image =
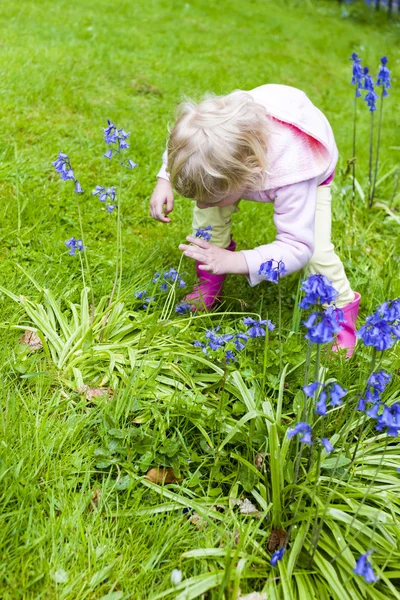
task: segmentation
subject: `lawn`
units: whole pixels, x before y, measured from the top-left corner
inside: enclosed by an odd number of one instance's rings
[[[333,189],[333,239],[353,286],[362,296],[359,325],[384,301],[400,297],[400,151],[399,124],[400,22],[359,4],[345,5],[329,0],[128,1],[2,0],[0,45],[1,85],[0,192],[2,196],[0,260],[1,311],[0,516],[0,597],[4,599],[233,599],[258,591],[252,599],[400,599],[400,459],[397,438],[380,431],[356,408],[371,370],[385,370],[391,377],[381,400],[393,406],[400,398],[400,345],[379,353],[359,343],[351,361],[309,347],[298,306],[301,272],[251,289],[244,278],[228,276],[223,303],[214,313],[192,316],[175,314],[175,305],[185,296],[185,289],[168,279],[165,293],[153,279],[155,273],[178,269],[189,290],[195,279],[193,266],[177,248],[190,231],[192,203],[178,196],[168,226],[151,220],[148,207],[175,107],[185,94],[198,100],[205,91],[220,94],[274,82],[300,87],[327,116],[335,132],[340,158]],[[370,113],[362,99],[357,102],[357,188],[354,196],[348,160],[352,158],[354,89],[351,85],[351,54],[356,51],[375,76],[382,56],[388,55],[393,85],[385,99],[376,201],[370,210],[367,206]],[[321,377],[326,383],[339,382],[348,392],[342,404],[314,423],[336,445],[334,454],[304,449],[285,435],[301,414],[304,403],[303,385]],[[222,351],[203,353],[193,342],[206,343],[205,331],[220,327],[219,333],[245,333],[243,317],[269,319],[277,326],[264,338],[252,339],[229,365]],[[238,249],[252,248],[274,238],[272,207],[244,201],[233,220]],[[102,137],[108,119],[130,132],[128,156],[140,165],[132,171],[103,156],[107,148]],[[61,181],[52,164],[60,151],[67,153],[85,194],[74,194],[72,181]],[[97,186],[117,186],[119,209],[109,214],[91,191]],[[368,550],[378,582],[368,583],[353,571],[357,558]],[[19,340],[28,326],[38,331],[42,348],[34,351]],[[86,251],[70,256],[64,241],[83,237]],[[170,480],[155,484],[145,473],[166,466]],[[286,539],[286,554],[273,568],[269,559]],[[144,290],[156,299],[145,309],[138,293]],[[170,580],[173,569],[181,571],[182,583]],[[116,265],[120,266],[110,308]]]

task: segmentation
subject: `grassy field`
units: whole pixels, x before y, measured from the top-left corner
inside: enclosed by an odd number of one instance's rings
[[[340,461],[323,455],[320,481],[304,466],[297,487],[294,482],[295,443],[290,448],[284,433],[299,411],[307,350],[295,308],[299,273],[282,281],[282,348],[275,331],[268,343],[253,339],[233,365],[225,366],[220,356],[207,357],[191,345],[208,329],[220,325],[223,332],[243,331],[242,316],[258,314],[278,322],[277,287],[267,284],[250,289],[244,278],[228,277],[223,306],[213,315],[177,318],[173,307],[186,291],[172,288],[144,312],[134,292],[154,289],[153,273],[179,267],[181,257],[178,247],[190,230],[192,203],[178,197],[169,226],[151,220],[148,205],[175,107],[185,94],[198,99],[206,90],[221,93],[277,82],[302,88],[331,121],[341,156],[334,187],[334,240],[353,286],[362,296],[360,324],[382,301],[400,296],[399,79],[400,67],[399,22],[389,23],[384,15],[330,1],[213,1],[45,0],[1,1],[0,182],[3,209],[0,213],[1,356],[0,475],[0,597],[6,599],[83,599],[110,600],[172,598],[233,599],[257,590],[272,599],[307,599],[400,598],[400,489],[398,444],[364,423],[352,409],[370,371],[371,353],[359,347],[352,361],[322,359],[328,377],[341,382],[354,400],[327,417],[326,434],[344,440]],[[349,56],[355,50],[376,75],[380,56],[389,56],[393,87],[385,105],[377,205],[369,211],[361,194],[368,184],[369,114],[362,100],[359,105],[357,172],[361,192],[354,198],[346,161],[352,157],[353,94]],[[251,248],[274,238],[271,207],[247,202],[233,219],[238,248]],[[121,287],[104,333],[104,312],[113,282],[117,252],[116,213],[108,214],[90,191],[97,185],[119,185],[123,256]],[[102,157],[106,149],[102,136],[108,118],[131,133],[129,154],[140,166],[130,173]],[[41,352],[30,353],[18,340],[37,315],[56,333]],[[393,403],[399,396],[400,355],[398,346],[381,356],[377,365],[393,374],[384,399]],[[67,153],[86,194],[78,199],[70,182],[61,182],[52,165],[59,151]],[[69,256],[64,240],[81,237],[78,208],[81,212],[89,271],[83,262],[86,284],[93,282],[87,299],[83,291],[80,256]],[[292,535],[285,559],[275,568],[270,567],[271,529],[290,529]],[[379,582],[371,586],[352,572],[356,558],[370,547]],[[154,466],[173,467],[177,480],[169,485],[155,485],[142,478]],[[114,390],[98,398],[78,390],[82,383]],[[245,515],[234,500],[250,499],[260,514]],[[193,265],[183,260],[180,271],[189,288],[194,280]],[[318,518],[324,519],[313,564],[310,560]],[[169,578],[174,567],[183,571],[183,582],[174,589]],[[96,308],[96,327],[89,326],[93,291]],[[67,354],[65,340],[75,329],[79,331]],[[260,470],[254,465],[264,451],[268,457]],[[348,438],[348,422],[361,443]]]

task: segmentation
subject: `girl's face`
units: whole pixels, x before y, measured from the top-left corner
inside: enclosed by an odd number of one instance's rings
[[[217,202],[211,203],[204,203],[196,202],[197,206],[199,209],[203,209],[215,207],[223,207],[231,205],[237,202],[241,197],[243,192],[241,191],[239,192],[233,192],[222,200],[216,203]]]

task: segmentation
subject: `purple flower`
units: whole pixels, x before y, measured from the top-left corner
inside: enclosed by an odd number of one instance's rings
[[[380,305],[377,309],[375,314],[379,314],[385,321],[389,323],[393,323],[400,320],[400,298],[397,299],[386,301]]]
[[[287,435],[290,439],[298,434],[300,442],[308,445],[312,445],[311,433],[312,435],[312,429],[310,425],[304,422],[299,422],[293,427],[287,430]]]
[[[112,160],[113,153],[120,154],[120,152],[129,148],[130,147],[126,140],[130,135],[130,133],[126,132],[122,129],[118,129],[109,119],[108,121],[108,126],[104,130],[104,140],[108,146],[109,145],[112,144],[116,146],[114,149],[109,149],[104,155],[107,159]],[[122,161],[120,164],[132,170],[138,165],[132,161],[134,160],[129,159],[126,161]]]
[[[74,192],[79,194],[83,194],[84,192],[84,191],[81,186],[78,180],[75,180],[75,187]]]
[[[92,195],[99,197],[100,202],[106,203],[106,209],[110,214],[116,207],[117,209],[115,198],[116,200],[115,185],[110,188],[105,188],[99,185],[97,185],[95,189],[92,191]]]
[[[286,549],[283,547],[273,553],[271,557],[270,563],[272,567],[274,567],[278,564],[276,563],[283,558]]]
[[[202,239],[208,242],[211,238],[212,234],[212,226],[210,225],[204,228],[199,228],[196,230],[195,237],[198,238]]]
[[[111,160],[113,152],[112,149],[109,149],[103,156],[110,160]]]
[[[272,259],[263,263],[262,263],[259,269],[258,274],[264,276],[266,280],[274,283],[278,283],[281,277],[285,275],[287,271],[284,264],[283,260],[277,261]],[[274,267],[274,263],[277,265]]]
[[[248,317],[242,320],[245,326],[251,326],[249,330],[247,331],[247,335],[252,338],[260,337],[264,337],[266,334],[265,329],[262,327],[267,326],[269,331],[273,331],[275,325],[269,320],[263,320],[257,321],[251,318],[252,317]]]
[[[229,350],[228,350],[225,355],[226,362],[229,364],[229,363],[234,361],[235,359],[235,355],[233,351]]]
[[[321,386],[324,385],[318,382],[314,382],[304,387],[303,386],[303,391],[308,398],[313,397],[316,391],[321,384]]]
[[[306,294],[299,304],[302,309],[307,309],[313,305],[331,304],[338,297],[338,293],[335,289],[332,284],[326,276],[319,274],[313,274],[303,281],[301,288]]]
[[[82,240],[77,240],[73,237],[66,241],[65,240],[65,244],[69,249],[70,247],[69,255],[75,256],[76,250],[83,252],[85,248],[84,247]]]
[[[196,347],[198,347],[202,349],[203,353],[207,355],[208,354],[207,351],[206,344],[203,343],[198,340],[197,340],[193,342],[193,346]]]
[[[66,181],[67,180],[75,180],[74,173],[71,167],[70,160],[67,154],[59,152],[58,157],[53,163],[54,168],[59,174],[62,180]]]
[[[326,452],[329,453],[335,450],[335,449],[328,439],[326,438],[321,438],[321,442],[323,445]]]
[[[168,289],[168,285],[165,281],[164,283],[161,283],[160,288],[161,291],[166,292]]]
[[[366,66],[364,69],[364,89],[367,93],[364,99],[366,101],[369,108],[370,112],[374,112],[376,109],[376,100],[379,98],[375,91],[374,86],[374,82],[372,76],[368,74],[368,69]]]
[[[375,313],[367,317],[366,324],[361,327],[357,334],[366,346],[370,346],[379,351],[383,351],[392,347],[396,341],[396,329],[384,319],[382,319],[378,313]]]
[[[361,60],[355,52],[353,52],[351,58],[349,59],[353,61],[352,77],[351,84],[356,86],[356,97],[361,97],[360,89],[363,89],[362,83],[363,77],[363,71],[361,67]]]
[[[381,415],[377,417],[377,421],[376,430],[381,431],[387,428],[387,434],[392,437],[396,437],[399,435],[400,425],[400,404],[397,402],[390,406],[384,405],[383,411]]]
[[[175,311],[177,314],[181,314],[182,315],[187,314],[191,312],[191,306],[189,303],[181,301],[177,306],[176,305]]]
[[[339,324],[343,317],[343,313],[338,309],[333,309],[333,307],[330,307],[321,313],[312,313],[307,320],[302,322],[308,330],[308,331],[304,338],[308,340],[312,343],[324,344],[333,341],[334,337],[342,328],[340,324]]]
[[[392,87],[391,86],[390,72],[387,66],[388,60],[386,56],[381,58],[381,64],[377,79],[377,85],[383,87],[383,92],[382,96],[387,98],[388,94],[387,89]]]
[[[219,328],[218,328],[214,330],[207,330],[205,336],[206,334],[206,339],[208,340],[208,344],[211,349],[215,351],[224,346],[226,342],[223,336],[219,336],[216,332],[217,332]]]
[[[130,170],[136,169],[135,168],[139,165],[132,160],[133,159],[129,159],[125,161],[120,162],[122,163],[120,164],[126,167]]]
[[[356,566],[353,570],[354,573],[364,578],[367,583],[373,583],[378,581],[378,577],[374,573],[372,566],[369,560],[369,556],[373,553],[371,550],[360,556],[356,562]]]
[[[248,340],[249,339],[247,335],[243,333],[238,333],[235,338],[233,342],[237,350],[242,350],[245,346]]]
[[[143,309],[147,309],[150,302],[154,301],[154,298],[152,297],[146,297],[147,293],[146,289],[142,291],[139,291],[135,293],[135,297],[140,300],[144,300],[146,302],[140,307]]]
[[[156,272],[153,277],[152,281],[153,283],[157,283],[158,279],[160,278],[161,274],[160,272]]]

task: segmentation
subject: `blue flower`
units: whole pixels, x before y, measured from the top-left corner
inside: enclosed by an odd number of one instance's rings
[[[375,313],[367,317],[366,324],[361,327],[357,334],[357,335],[363,342],[366,346],[370,346],[379,351],[383,351],[392,347],[396,340],[396,328],[393,329],[392,325],[384,319],[382,319],[378,313]]]
[[[360,89],[363,89],[362,83],[363,77],[363,71],[361,67],[361,60],[355,52],[353,52],[351,58],[349,59],[353,61],[352,79],[351,82],[352,85],[356,85],[356,96],[359,97],[361,96]]]
[[[389,436],[396,437],[399,435],[400,425],[400,404],[397,402],[390,406],[384,405],[383,412],[377,419],[376,431],[381,431],[387,428],[387,433]]]
[[[386,56],[381,58],[381,64],[377,79],[377,85],[383,87],[383,97],[387,97],[388,95],[387,89],[392,87],[391,86],[390,72],[387,66],[388,60]]]
[[[66,181],[67,180],[75,180],[74,173],[71,167],[70,160],[67,154],[59,152],[58,157],[53,163],[55,169],[59,174],[62,180]]]
[[[109,149],[103,156],[110,160],[111,160],[113,154],[113,150],[111,149]]]
[[[331,406],[339,406],[342,402],[342,398],[348,391],[344,389],[338,384],[333,382],[326,385],[323,385],[323,389],[316,404],[316,408],[315,413],[324,416],[326,415],[328,402],[330,402]]]
[[[380,398],[380,394],[382,394],[391,380],[392,376],[381,369],[380,371],[372,373],[368,379],[367,384],[368,396],[367,401],[376,401]]]
[[[283,260],[277,261],[272,259],[263,263],[262,263],[259,269],[258,274],[264,276],[266,280],[271,282],[278,283],[280,278],[284,276],[287,271],[284,264]],[[275,268],[272,264],[276,263]]]
[[[373,583],[378,581],[378,577],[374,573],[372,566],[369,560],[369,556],[373,553],[371,550],[360,556],[356,562],[355,568],[353,569],[354,573],[364,578],[367,583]]]
[[[225,355],[226,362],[229,364],[231,362],[235,360],[235,355],[233,351],[229,350],[228,350]]]
[[[176,305],[175,311],[177,314],[181,314],[182,315],[187,314],[191,312],[191,306],[189,303],[181,301],[177,306]]]
[[[278,564],[276,563],[283,558],[286,549],[283,547],[273,553],[271,557],[270,563],[272,567],[274,567]]]
[[[161,283],[160,288],[160,290],[164,292],[168,290],[168,285],[165,281],[164,283]]]
[[[393,323],[400,320],[400,298],[398,299],[386,301],[380,305],[377,309],[375,314],[379,314],[383,320],[389,323]]]
[[[204,228],[199,228],[196,230],[195,237],[198,238],[202,239],[208,242],[211,238],[212,234],[212,226],[210,225]]]
[[[198,340],[197,340],[193,342],[193,346],[196,347],[198,347],[202,349],[203,353],[207,355],[208,354],[207,351],[206,344],[203,343]]]
[[[326,276],[319,274],[313,274],[303,281],[301,288],[306,294],[299,304],[302,309],[307,309],[313,305],[331,304],[338,297],[338,293],[335,289],[332,284]]]
[[[251,326],[249,330],[247,331],[247,335],[252,338],[260,337],[264,337],[266,335],[266,331],[263,327],[267,326],[270,332],[274,330],[275,326],[270,320],[263,320],[257,321],[251,318],[252,317],[248,317],[242,320],[245,326]]]
[[[322,385],[324,385],[318,382],[314,382],[304,387],[303,386],[303,391],[308,398],[309,398],[313,397],[318,388],[318,386]]]
[[[290,439],[298,434],[300,442],[308,445],[312,445],[311,433],[312,435],[312,429],[310,425],[304,422],[299,422],[293,427],[287,430],[287,435]]]
[[[326,452],[329,453],[335,450],[335,449],[328,439],[326,438],[321,438],[321,442],[323,445]]]
[[[92,195],[99,197],[100,202],[106,203],[106,209],[110,214],[116,207],[117,209],[115,198],[116,200],[115,186],[106,189],[98,184],[95,189],[92,191]]]
[[[75,187],[74,192],[79,194],[83,194],[84,192],[84,191],[81,186],[78,180],[75,180]]]
[[[112,159],[113,153],[120,154],[120,152],[129,148],[130,147],[126,140],[130,135],[130,133],[126,132],[122,129],[118,129],[109,119],[108,122],[108,126],[104,130],[104,140],[108,146],[112,144],[116,146],[116,148],[108,150],[103,156],[110,160]],[[126,161],[122,161],[120,164],[132,170],[138,165],[133,161],[134,160],[129,159]]]
[[[207,330],[205,336],[206,334],[206,339],[208,340],[208,344],[213,351],[217,350],[225,345],[226,342],[223,336],[219,336],[215,333],[217,332],[219,328],[218,328],[214,330]]]
[[[153,283],[157,283],[158,279],[160,278],[161,274],[160,272],[156,272],[153,277],[152,281]]]
[[[242,350],[245,346],[248,340],[249,339],[247,335],[243,333],[238,333],[235,338],[233,342],[237,350]]]
[[[330,307],[321,313],[312,313],[306,321],[303,321],[304,326],[308,329],[308,331],[304,338],[308,340],[312,343],[324,344],[333,341],[334,337],[342,328],[339,323],[343,318],[343,312],[338,309],[333,309],[333,307]]]
[[[370,112],[374,112],[376,109],[376,101],[379,97],[376,93],[374,87],[374,82],[372,76],[368,74],[368,69],[366,66],[364,69],[364,89],[367,93],[364,99],[366,101],[369,108]]]
[[[122,163],[120,164],[126,167],[130,170],[136,169],[135,168],[139,165],[132,160],[133,159],[129,159],[125,161],[120,162]],[[122,149],[122,146],[121,147]]]
[[[85,248],[84,247],[82,240],[79,239],[77,240],[73,237],[66,241],[65,240],[65,244],[69,249],[70,247],[69,255],[70,255],[74,256],[76,252],[77,248],[80,252],[83,252]]]

